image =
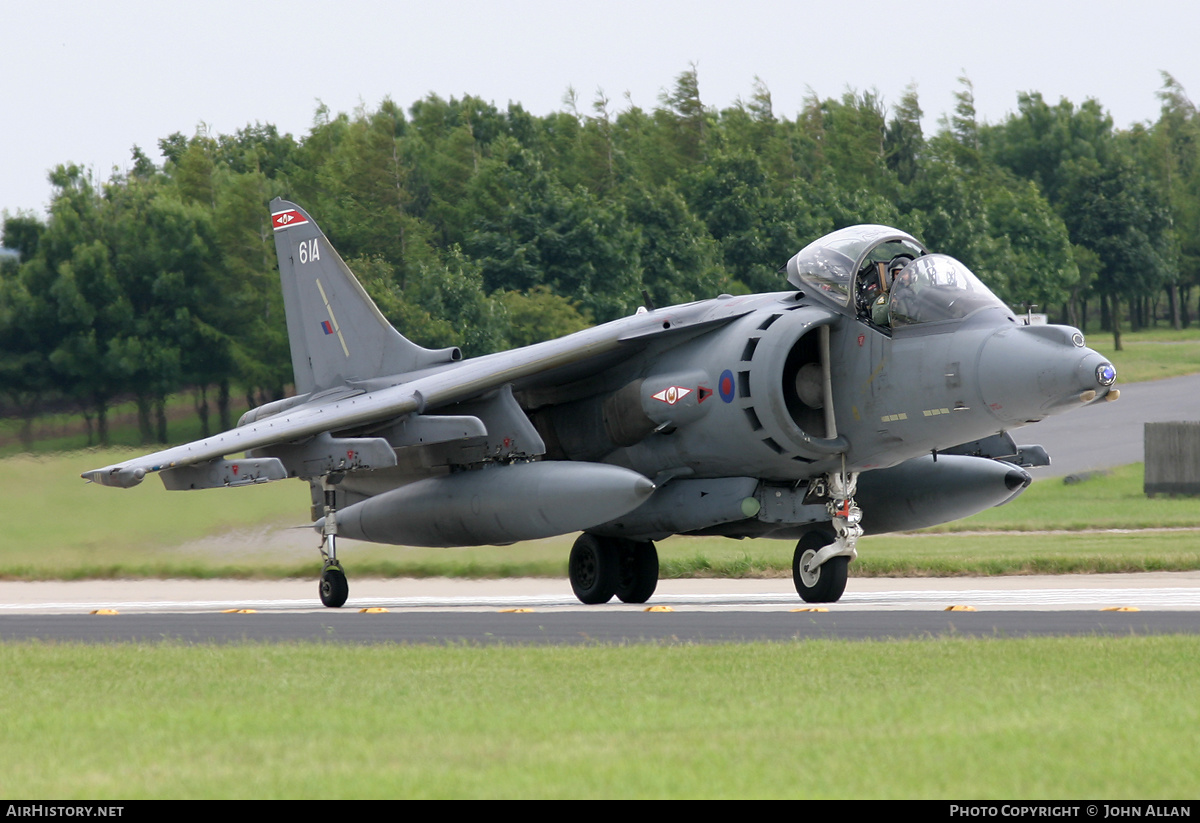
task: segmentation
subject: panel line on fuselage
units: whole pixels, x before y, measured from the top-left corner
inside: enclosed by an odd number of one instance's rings
[[[322,299],[340,343],[346,358],[350,357],[347,345],[321,282],[319,278],[314,278],[316,284]]]

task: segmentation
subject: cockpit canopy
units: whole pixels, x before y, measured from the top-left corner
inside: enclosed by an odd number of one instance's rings
[[[982,308],[999,306],[1011,317],[1011,312],[963,263],[946,255],[932,254],[915,259],[902,269],[891,284],[890,298],[888,302],[890,325],[895,327],[963,318]]]
[[[794,256],[787,264],[788,282],[799,288],[812,288],[838,303],[848,304],[856,273],[865,268],[870,273],[875,269],[871,264],[875,262],[886,263],[901,253],[907,253],[911,259],[927,253],[926,248],[910,235],[890,227],[879,225],[857,225],[838,230],[811,243]]]
[[[1012,317],[1011,311],[962,263],[947,255],[932,254],[911,235],[890,227],[879,225],[858,225],[839,230],[814,241],[790,259],[787,265],[788,282],[798,288],[806,289],[878,326],[896,328],[923,323],[960,319],[988,307],[1001,309],[1006,316]]]

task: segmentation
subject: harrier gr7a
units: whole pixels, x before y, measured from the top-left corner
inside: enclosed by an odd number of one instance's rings
[[[1025,469],[1050,462],[1040,446],[1018,447],[1008,431],[1057,413],[1117,397],[1114,368],[1071,327],[1025,325],[959,261],[928,250],[910,234],[877,224],[848,227],[814,241],[785,264],[789,290],[651,309],[555,340],[464,361],[458,348],[430,350],[408,341],[387,322],[310,216],[297,205],[276,199],[272,211],[297,395],[250,410],[231,431],[83,474],[104,486],[133,487],[155,471],[168,489],[202,489],[298,478],[308,481],[324,563],[319,594],[326,607],[343,606],[349,587],[337,553],[337,538],[430,547],[504,544],[580,531],[568,558],[571,586],[583,603],[646,602],[657,588],[658,560],[654,542],[674,534],[796,539],[793,569],[797,593],[808,602],[832,602],[842,595],[860,535],[919,528],[963,517],[1014,498],[1031,482]]]

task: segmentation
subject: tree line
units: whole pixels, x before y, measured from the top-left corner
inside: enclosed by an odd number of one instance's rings
[[[653,110],[616,105],[600,92],[585,106],[569,88],[560,111],[537,117],[513,102],[504,110],[480,98],[427,96],[404,110],[392,101],[346,114],[318,106],[310,132],[300,140],[261,123],[227,134],[173,134],[160,140],[161,165],[135,145],[129,168],[102,182],[70,163],[49,172],[54,191],[47,220],[28,213],[5,216],[2,243],[20,255],[0,262],[0,390],[6,413],[28,420],[48,403],[69,403],[82,410],[95,440],[106,444],[108,408],[119,398],[136,398],[142,439],[166,441],[166,396],[190,386],[206,432],[213,409],[221,427],[231,426],[230,397],[240,391],[251,405],[286,393],[291,371],[267,202],[280,195],[311,211],[388,318],[413,340],[431,347],[459,345],[470,355],[536,342],[631,313],[647,294],[659,306],[717,295],[785,289],[779,267],[807,242],[842,226],[867,222],[898,226],[965,263],[1015,310],[1031,305],[1075,326],[1096,318],[1115,335],[1159,321],[1190,325],[1189,304],[1200,285],[1200,118],[1182,86],[1164,72],[1159,121],[1121,130],[1097,100],[1051,104],[1036,92],[1018,94],[1016,110],[998,125],[978,122],[970,82],[961,77],[954,110],[927,136],[915,87],[890,108],[873,92],[848,91],[839,98],[809,97],[794,118],[775,113],[768,88],[756,79],[748,98],[720,111],[703,103],[695,66],[678,76]]]

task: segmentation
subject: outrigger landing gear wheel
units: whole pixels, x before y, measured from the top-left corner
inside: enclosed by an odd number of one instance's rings
[[[821,532],[809,532],[800,539],[794,552],[793,567],[793,576],[795,587],[802,600],[811,603],[822,603],[835,602],[840,599],[847,585],[849,557],[844,555],[830,558],[823,564],[815,568],[810,565],[819,550],[833,542],[833,538]]]
[[[337,527],[336,510],[335,479],[326,475],[322,480],[325,502],[325,518],[320,550],[324,562],[319,585],[319,595],[324,607],[338,608],[344,605],[348,598],[348,582],[343,569],[337,559],[336,546]]]
[[[616,592],[619,584],[619,558],[616,542],[610,539],[584,533],[574,543],[569,560],[569,576],[572,588],[578,599],[585,604],[599,604],[608,602]]]
[[[348,582],[343,570],[340,566],[331,565],[325,567],[320,577],[319,592],[321,601],[326,607],[338,608],[344,605],[348,598]]]

